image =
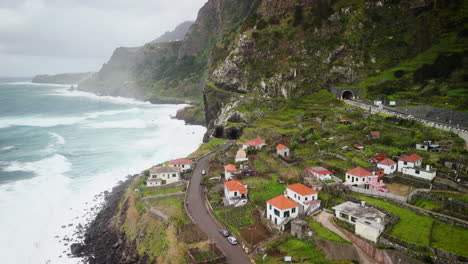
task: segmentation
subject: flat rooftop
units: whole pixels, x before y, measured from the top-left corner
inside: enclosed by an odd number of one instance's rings
[[[340,211],[351,216],[356,217],[358,222],[366,224],[370,226],[378,227],[379,226],[384,225],[384,219],[386,215],[383,213],[372,207],[367,206],[363,206],[360,204],[348,201],[338,205],[332,208],[335,210]]]

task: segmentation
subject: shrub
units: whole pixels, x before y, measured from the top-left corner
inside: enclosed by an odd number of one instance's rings
[[[260,30],[261,30],[267,27],[268,25],[268,24],[262,17],[257,23],[257,29]]]
[[[295,7],[294,19],[293,24],[295,26],[297,26],[301,24],[303,20],[303,7],[298,5],[298,6]]]
[[[394,77],[399,78],[401,78],[405,73],[406,72],[402,70],[398,70],[394,72]]]

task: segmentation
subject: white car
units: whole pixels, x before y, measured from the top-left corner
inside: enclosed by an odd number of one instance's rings
[[[236,238],[232,236],[230,236],[227,238],[229,242],[233,245],[237,245],[238,243]]]
[[[206,175],[206,170],[203,169],[202,171],[202,175]]]

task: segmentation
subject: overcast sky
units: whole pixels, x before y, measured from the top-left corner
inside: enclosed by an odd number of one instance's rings
[[[0,76],[32,76],[45,73],[51,74],[67,72],[96,71],[107,61],[115,48],[122,46],[126,47],[139,46],[154,39],[166,31],[171,30],[180,23],[187,20],[195,20],[198,11],[207,0],[0,0]]]

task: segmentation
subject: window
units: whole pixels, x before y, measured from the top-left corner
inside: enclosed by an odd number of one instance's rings
[[[352,222],[356,222],[357,218],[353,216],[351,216],[351,220]]]
[[[182,167],[183,169],[185,165],[182,165]]]
[[[308,199],[308,197],[305,197],[305,201],[309,200]]]
[[[348,179],[350,179],[350,175],[347,175]]]
[[[292,208],[292,213],[295,213],[296,212],[296,208]]]
[[[271,204],[269,204],[269,208],[271,211],[272,207]]]
[[[234,194],[234,196],[237,196],[237,191],[235,191]]]
[[[420,174],[420,171],[419,170],[415,170],[416,175],[417,174]]]
[[[289,211],[285,211],[284,214],[284,218],[289,217],[290,217],[290,212]]]
[[[297,198],[296,194],[294,194],[294,198]]]
[[[276,216],[280,216],[280,212],[276,209],[274,209],[274,213]]]
[[[404,162],[404,165],[407,165],[407,162]]]
[[[176,174],[171,175],[174,177],[176,177]]]

